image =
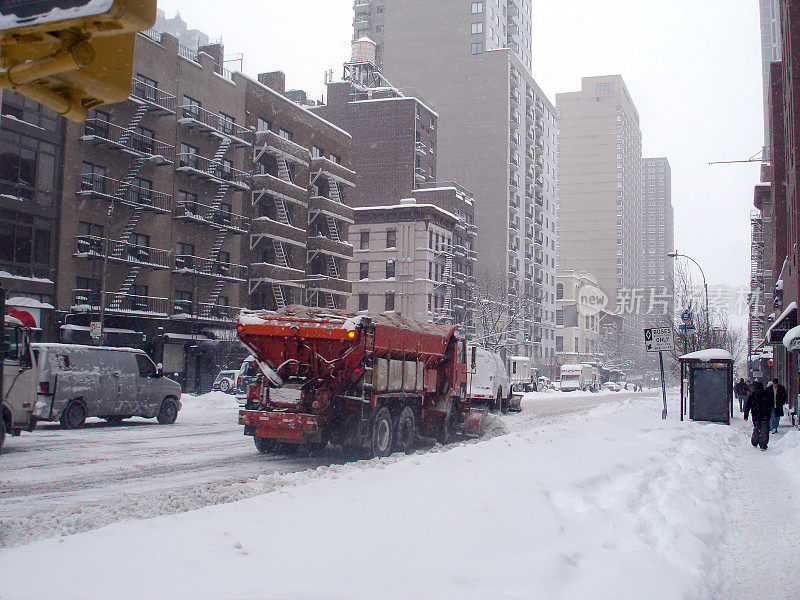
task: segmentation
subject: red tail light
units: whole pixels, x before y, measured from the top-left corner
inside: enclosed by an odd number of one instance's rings
[[[40,382],[40,392],[45,394],[49,393],[49,382]]]
[[[238,377],[237,380],[237,384],[236,382],[237,388],[240,388],[242,383],[241,377]]]

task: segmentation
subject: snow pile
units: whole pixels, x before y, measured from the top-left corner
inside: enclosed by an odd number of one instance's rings
[[[235,411],[239,409],[239,404],[235,395],[230,394],[219,391],[214,391],[200,395],[184,394],[181,396],[182,412],[191,411],[226,410],[231,410]]]
[[[275,491],[240,501],[146,521],[127,521],[82,534],[0,551],[0,574],[5,598],[153,598],[169,593],[172,598],[221,597],[254,598],[451,598],[461,600],[494,598],[559,599],[567,600],[708,598],[719,585],[715,554],[725,533],[730,507],[726,499],[726,475],[739,448],[741,432],[728,427],[660,419],[660,402],[652,398],[604,405],[588,413],[549,427],[535,427],[437,452],[329,467],[300,474],[272,477],[292,479],[297,485],[283,486],[274,479],[264,487]],[[147,577],[118,577],[122,565],[127,573],[148,573]],[[40,577],[41,564],[49,565],[47,577]]]

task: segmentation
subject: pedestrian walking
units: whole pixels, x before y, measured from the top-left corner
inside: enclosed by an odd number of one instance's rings
[[[751,413],[753,421],[753,432],[751,438],[751,443],[754,447],[759,446],[763,452],[768,447],[770,429],[769,426],[772,405],[769,397],[760,381],[755,381],[747,398],[744,404],[744,419],[748,421],[748,417]]]
[[[743,378],[739,378],[741,379],[735,384],[733,389],[735,397],[737,398],[739,404],[740,414],[744,409],[744,402],[746,398],[748,393],[748,389],[746,384]]]
[[[774,378],[767,387],[766,392],[771,404],[770,424],[769,426],[772,433],[778,433],[778,428],[780,419],[783,415],[783,406],[787,403],[788,397],[786,389],[782,384],[780,384],[778,379]]]

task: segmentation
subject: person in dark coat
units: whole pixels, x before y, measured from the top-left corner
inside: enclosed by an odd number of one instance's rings
[[[766,388],[766,393],[770,400],[771,404],[770,424],[769,426],[772,433],[778,433],[778,428],[780,420],[784,413],[783,408],[788,400],[786,388],[780,384],[778,379],[774,378]]]
[[[772,410],[771,402],[760,381],[755,381],[747,398],[744,405],[744,419],[747,420],[750,413],[753,419],[753,433],[751,437],[751,443],[754,447],[759,446],[762,451],[766,450],[769,440],[769,422]]]
[[[743,412],[743,407],[745,399],[748,393],[747,385],[745,383],[743,378],[739,378],[741,379],[735,384],[733,389],[735,397],[738,399],[740,410],[740,412]]]

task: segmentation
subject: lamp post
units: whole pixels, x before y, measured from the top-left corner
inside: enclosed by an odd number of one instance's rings
[[[674,259],[678,257],[682,257],[687,259],[694,263],[697,266],[701,273],[703,280],[705,299],[706,331],[705,330],[706,345],[708,347],[709,339],[710,316],[708,302],[708,291],[707,284],[704,272],[702,268],[698,262],[690,256],[674,251],[666,255]]]

